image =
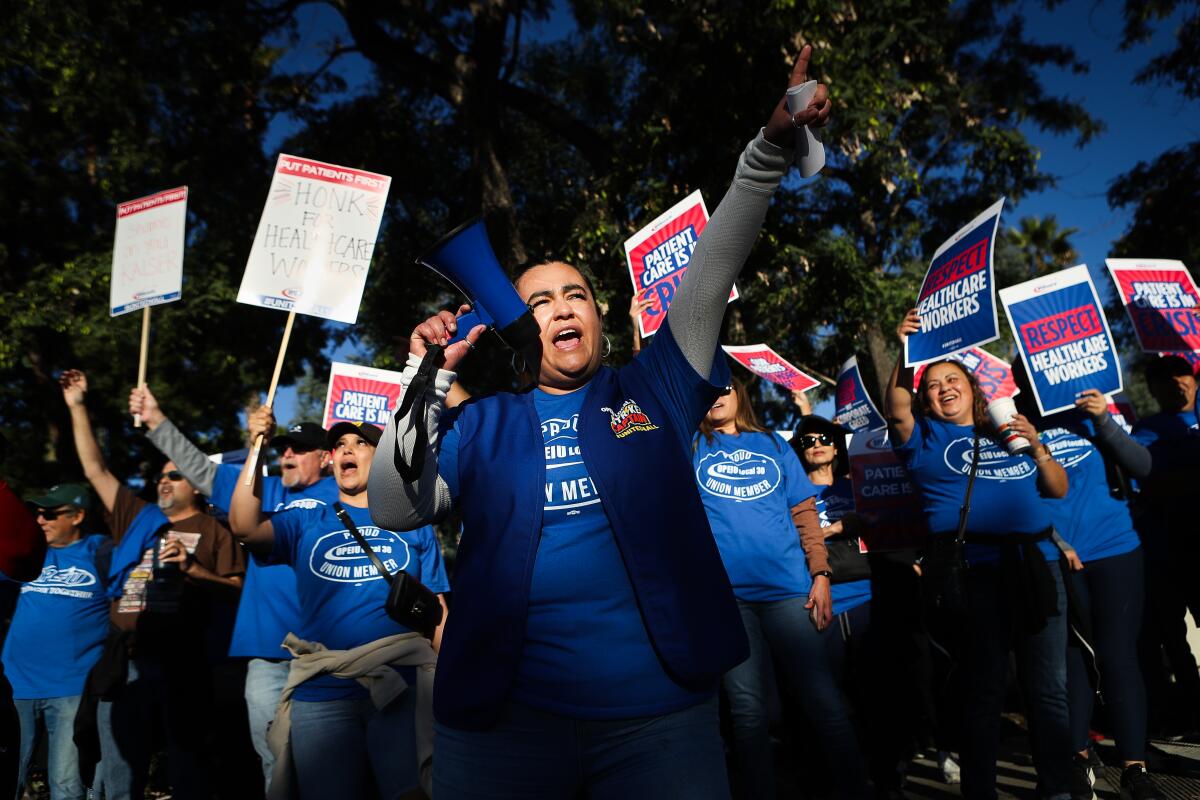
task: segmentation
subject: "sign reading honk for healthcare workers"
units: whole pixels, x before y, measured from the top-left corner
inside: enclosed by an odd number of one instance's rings
[[[391,180],[388,176],[287,155],[280,155],[237,298],[239,302],[311,315],[346,323],[355,323],[375,245]]]

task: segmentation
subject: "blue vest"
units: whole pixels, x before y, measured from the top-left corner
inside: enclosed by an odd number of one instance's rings
[[[692,474],[690,454],[682,443],[690,440],[692,431],[676,432],[656,393],[660,390],[646,371],[635,364],[618,371],[603,367],[588,385],[579,420],[578,436],[585,465],[596,486],[632,584],[651,643],[670,678],[692,691],[714,690],[721,676],[750,655],[745,631]],[[542,526],[545,474],[544,443],[531,392],[482,397],[456,409],[461,434],[458,463],[464,530],[455,566],[453,611],[448,618],[439,655],[433,707],[439,722],[455,728],[484,729],[495,723],[512,686],[522,648],[531,578]],[[619,409],[632,398],[656,427],[634,431],[618,439],[610,409]]]

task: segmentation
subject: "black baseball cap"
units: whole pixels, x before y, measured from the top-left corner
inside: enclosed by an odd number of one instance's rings
[[[340,437],[348,433],[354,433],[360,436],[371,444],[377,447],[382,434],[382,429],[370,423],[345,421],[334,424],[329,430],[325,442],[326,449],[333,449]]]
[[[309,451],[313,450],[326,449],[326,430],[317,423],[305,421],[290,426],[285,433],[273,437],[268,444],[277,450],[282,450],[292,445],[293,449]]]

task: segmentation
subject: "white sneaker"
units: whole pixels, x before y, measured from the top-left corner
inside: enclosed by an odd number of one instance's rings
[[[947,751],[938,751],[937,756],[938,765],[942,780],[945,784],[952,785],[956,785],[961,783],[961,771],[960,767]]]

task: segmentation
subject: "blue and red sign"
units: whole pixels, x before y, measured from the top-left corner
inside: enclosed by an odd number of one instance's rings
[[[892,448],[886,431],[863,431],[854,434],[849,446],[850,469],[856,510],[870,520],[864,535],[869,550],[876,551],[918,548],[924,545],[928,529],[920,498],[903,465]]]
[[[340,422],[369,423],[381,428],[386,426],[390,411],[395,408],[403,388],[400,378],[402,373],[359,365],[334,362],[331,366],[330,382],[328,387],[323,426],[327,429]]]
[[[1174,353],[1200,350],[1200,294],[1186,266],[1180,261],[1156,259],[1106,259],[1106,263],[1126,309],[1143,350],[1147,352]]]
[[[917,308],[921,318],[921,330],[908,336],[905,348],[906,365],[913,367],[943,359],[957,352],[995,340],[1000,336],[994,294],[993,249],[1004,200],[1002,199],[941,245],[934,255],[918,296]]]
[[[835,394],[835,418],[837,422],[855,432],[879,430],[886,428],[886,422],[871,400],[861,376],[856,356],[852,356],[842,366],[838,376]]]
[[[1122,390],[1122,378],[1120,364],[1107,322],[1086,266],[1081,265],[1001,290],[1000,294],[1033,388],[1042,416],[1073,408],[1075,399],[1086,389],[1096,389],[1107,396]]]
[[[722,346],[726,353],[744,367],[759,377],[777,384],[790,391],[798,391],[803,392],[817,385],[819,381],[801,371],[765,344],[741,346]]]

